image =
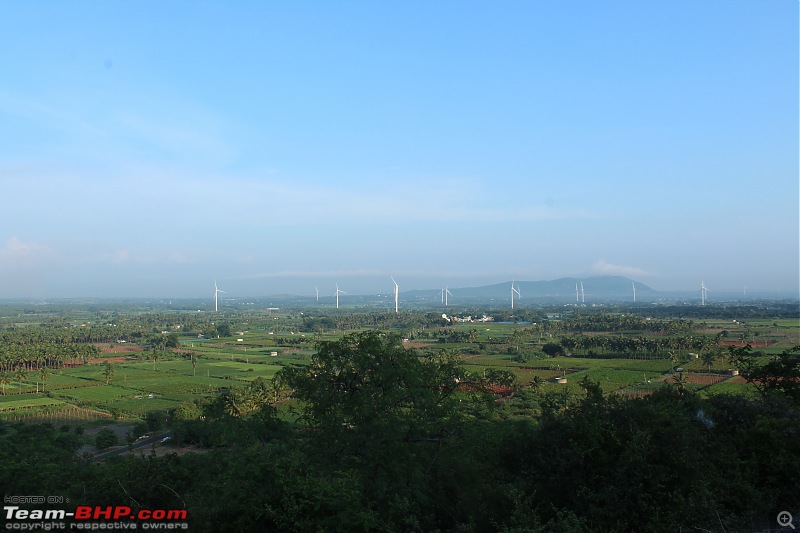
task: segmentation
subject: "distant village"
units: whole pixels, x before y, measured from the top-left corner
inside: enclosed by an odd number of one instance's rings
[[[472,316],[462,317],[452,316],[448,317],[446,314],[442,314],[442,318],[447,321],[452,323],[467,322],[493,322],[495,318],[485,315],[479,318],[473,318]]]

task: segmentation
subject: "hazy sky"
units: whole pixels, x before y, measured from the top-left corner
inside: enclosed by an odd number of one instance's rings
[[[392,274],[403,290],[605,274],[624,274],[660,290],[698,290],[701,278],[711,290],[798,290],[800,234],[798,178],[798,2],[794,0],[643,1],[512,1],[84,2],[0,1],[0,293],[0,297],[151,296],[177,297],[211,295],[214,279],[230,295],[333,293],[335,283],[350,293],[390,291]]]

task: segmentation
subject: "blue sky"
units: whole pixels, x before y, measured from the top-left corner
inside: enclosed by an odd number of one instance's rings
[[[800,255],[798,169],[798,3],[794,1],[428,2],[25,2],[0,0],[0,293],[0,297],[205,296],[215,279],[231,295],[332,292],[335,283],[350,293],[389,292],[393,275],[403,290],[606,274],[626,275],[660,290],[695,290],[703,279],[712,290],[798,291]]]

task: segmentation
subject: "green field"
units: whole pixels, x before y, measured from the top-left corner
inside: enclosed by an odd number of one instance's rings
[[[702,375],[710,369],[704,360],[687,355],[701,350],[689,346],[693,339],[704,338],[719,342],[710,370],[720,375],[732,367],[727,348],[752,342],[761,362],[800,343],[800,320],[779,317],[694,319],[690,331],[679,332],[648,329],[648,317],[639,330],[622,321],[626,313],[558,308],[540,312],[525,323],[445,323],[433,312],[397,316],[370,311],[354,315],[352,311],[325,310],[236,312],[213,317],[230,326],[229,337],[199,338],[211,316],[187,312],[155,314],[140,310],[102,312],[86,309],[60,310],[29,317],[9,314],[1,324],[22,337],[46,330],[61,336],[93,327],[102,330],[110,322],[129,322],[127,332],[140,340],[120,344],[114,339],[121,334],[114,329],[112,340],[97,341],[100,353],[92,363],[52,368],[44,380],[37,370],[28,371],[22,383],[12,378],[5,385],[6,396],[0,397],[1,412],[46,410],[63,406],[116,412],[136,418],[151,410],[167,410],[186,400],[209,397],[221,390],[240,388],[258,378],[270,380],[285,366],[307,364],[318,342],[337,340],[347,333],[375,329],[393,332],[405,338],[422,353],[446,350],[462,355],[464,369],[479,376],[495,368],[513,373],[517,387],[527,388],[534,379],[544,380],[541,390],[583,394],[579,384],[584,377],[599,382],[605,393],[652,390],[665,384],[678,366],[690,371],[695,379],[688,386],[705,394],[754,394],[753,386],[726,378],[718,383],[704,385]],[[604,336],[649,342],[684,341],[688,344],[655,352],[643,350],[613,353],[605,346],[593,349],[595,357],[585,356],[592,350],[584,345],[564,352],[572,356],[549,357],[542,353],[543,345],[582,336],[587,343]],[[177,337],[176,350],[163,348],[154,362],[151,340]],[[625,324],[614,330],[592,329],[598,317]],[[322,329],[302,331],[308,317],[327,320]],[[103,361],[112,361],[113,373],[107,385]],[[492,311],[474,310],[463,315],[481,316]],[[567,377],[567,384],[554,383],[557,376]],[[678,354],[678,361],[670,361],[669,349]],[[659,319],[668,325],[675,317]],[[722,380],[712,374],[709,381]]]
[[[57,399],[37,397],[39,398],[31,398],[11,400],[0,402],[0,411],[13,411],[23,409],[47,407],[62,405],[66,403]]]

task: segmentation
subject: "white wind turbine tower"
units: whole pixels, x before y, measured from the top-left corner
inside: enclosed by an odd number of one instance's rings
[[[318,287],[315,286],[316,296],[316,300],[318,304],[319,301],[319,291]]]
[[[340,308],[339,307],[339,294],[348,294],[344,291],[339,290],[338,285],[337,283],[336,285],[336,290],[335,294],[336,300],[336,309]]]
[[[707,293],[711,291],[705,286],[704,281],[701,281],[701,305],[703,305],[704,307],[707,297]]]
[[[632,282],[633,294],[633,301],[635,304],[636,300],[636,295],[635,282]]]
[[[511,288],[511,305],[512,311],[514,308],[514,295],[516,292],[516,294],[519,300],[521,297],[520,291],[516,288],[515,287],[514,281],[512,281]]]
[[[226,292],[218,289],[216,281],[214,283],[215,287],[214,296],[214,302],[215,312],[219,311],[218,310],[218,293],[222,292],[222,293]]]
[[[444,303],[446,307],[448,304],[448,295],[451,296],[453,295],[451,294],[447,287],[443,289]]]
[[[397,283],[391,275],[390,277],[395,286],[394,290],[395,304],[395,313],[398,314],[399,312],[398,308],[399,306],[399,287]]]
[[[583,283],[584,282],[580,282],[581,298],[581,303],[585,303],[585,295]]]

